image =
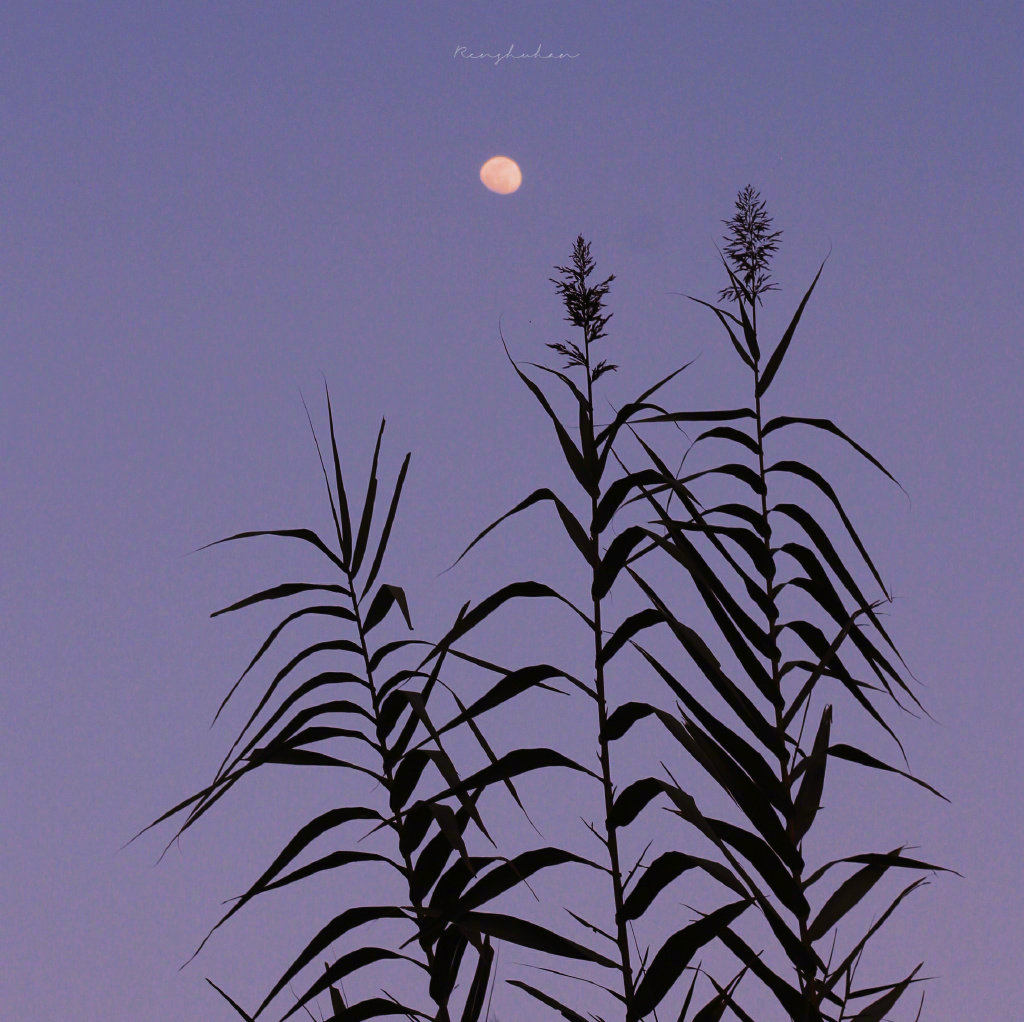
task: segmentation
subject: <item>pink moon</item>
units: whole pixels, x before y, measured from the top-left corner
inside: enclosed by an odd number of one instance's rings
[[[485,161],[480,170],[480,180],[489,190],[498,194],[511,194],[519,188],[522,182],[522,174],[520,168],[514,160],[505,156],[495,156]]]

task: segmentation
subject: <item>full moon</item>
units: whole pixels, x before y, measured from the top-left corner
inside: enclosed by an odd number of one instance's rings
[[[520,186],[522,182],[522,174],[520,168],[514,160],[505,156],[494,156],[485,162],[480,169],[480,178],[483,184],[491,191],[500,194],[509,194],[515,192]]]

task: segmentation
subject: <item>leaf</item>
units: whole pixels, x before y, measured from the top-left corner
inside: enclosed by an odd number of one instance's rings
[[[593,527],[596,534],[601,535],[612,521],[615,514],[634,490],[645,484],[653,487],[662,482],[662,475],[654,469],[644,469],[617,478],[605,489],[598,503],[593,519]]]
[[[609,829],[625,827],[633,821],[652,799],[666,790],[666,781],[652,777],[646,777],[633,782],[620,792],[614,801],[612,810],[608,817],[608,825]]]
[[[881,1022],[889,1011],[897,1002],[922,967],[923,963],[919,963],[904,980],[894,985],[890,991],[859,1012],[853,1017],[852,1022]]]
[[[363,624],[363,633],[367,633],[384,618],[393,605],[398,605],[410,630],[413,630],[405,592],[401,587],[384,583],[378,590],[366,614]]]
[[[525,691],[537,688],[560,694],[561,690],[544,683],[547,679],[562,677],[572,680],[561,670],[546,664],[529,666],[508,672],[486,693],[439,729],[439,733],[444,734],[470,719],[474,719],[486,712],[499,706]]]
[[[729,324],[726,320],[726,316],[737,322],[731,314],[703,300],[691,296],[687,296],[691,300],[712,310],[727,331],[734,348],[745,364],[753,370],[754,364],[750,356],[740,343],[734,332]]]
[[[855,747],[845,744],[838,744],[829,747],[829,754],[840,759],[881,770],[895,773],[930,791],[948,803],[949,799],[936,789],[930,785],[909,773],[889,765]]]
[[[757,396],[761,397],[767,390],[774,378],[780,366],[789,346],[805,307],[819,279],[825,263],[824,259],[818,272],[804,296],[782,338],[769,359],[757,383]]]
[[[721,439],[740,444],[756,456],[761,452],[756,440],[748,434],[731,426],[718,426],[705,431],[698,436],[693,443],[694,447],[703,440],[710,439]]]
[[[466,891],[452,911],[459,918],[464,911],[474,909],[491,901],[524,881],[539,870],[569,863],[583,864],[601,872],[607,872],[606,868],[576,854],[554,847],[545,847],[524,852],[491,870]]]
[[[325,392],[327,400],[329,417],[329,430],[331,442],[335,480],[341,524],[341,531],[339,537],[343,560],[351,571],[352,557],[352,531],[348,503],[343,482],[330,398],[325,382]]]
[[[350,652],[359,654],[363,652],[362,647],[348,640],[332,640],[314,644],[304,649],[294,656],[275,676],[261,698],[256,708],[252,711],[231,750],[236,747],[241,738],[252,725],[272,697],[278,686],[303,662],[321,652]],[[353,675],[346,676],[357,680],[365,686],[365,682]],[[232,695],[229,691],[228,698]]]
[[[342,595],[351,596],[351,591],[343,586],[330,584],[294,583],[284,583],[277,586],[258,592],[231,605],[211,613],[212,618],[250,606],[263,601],[280,599],[310,591],[323,591],[336,593]],[[355,619],[349,611],[350,619]]]
[[[205,981],[225,999],[245,1022],[254,1022],[253,1018],[249,1015],[227,994],[211,980],[207,977]]]
[[[444,930],[437,942],[431,967],[431,975],[429,987],[429,995],[439,1005],[446,1004],[456,983],[463,956],[468,945],[468,936],[460,929],[452,925]]]
[[[779,750],[775,731],[752,702],[723,671],[720,663],[698,633],[675,618],[650,586],[634,573],[634,578],[659,610],[675,636],[705,677],[739,718],[767,749],[777,754]]]
[[[637,1017],[642,1017],[654,1011],[665,995],[682,975],[685,968],[697,950],[720,935],[750,904],[750,899],[743,899],[720,908],[679,930],[668,939],[655,956],[635,992],[633,1004],[633,1009]]]
[[[288,538],[296,538],[311,544],[319,550],[335,565],[341,570],[345,571],[345,565],[326,545],[314,531],[306,529],[285,529],[283,530],[255,530],[238,533],[206,544],[198,548],[198,550],[205,550],[221,544],[254,537],[273,536]]]
[[[378,919],[394,918],[408,919],[407,913],[398,907],[388,906],[357,906],[342,913],[327,923],[309,943],[277,982],[255,1013],[259,1015],[288,983],[296,975],[312,961],[320,957],[333,941],[337,940],[354,929]]]
[[[350,569],[353,577],[357,574],[361,565],[367,542],[373,514],[377,485],[377,472],[381,443],[386,421],[382,418],[374,451],[367,487],[367,491],[359,524]]]
[[[800,993],[767,966],[760,955],[756,953],[737,935],[728,926],[717,936],[736,956],[745,966],[770,989],[779,1003],[792,1019],[807,1019],[811,1022],[819,1022],[821,1016],[816,1013],[812,1014]]]
[[[699,700],[695,699],[647,650],[634,643],[635,647],[655,669],[677,697],[715,739],[746,772],[764,795],[782,812],[786,813],[790,807],[789,796],[765,759],[752,745],[729,728],[717,717],[706,710]]]
[[[647,608],[626,618],[609,638],[602,644],[597,661],[599,665],[607,664],[623,646],[633,638],[640,631],[664,622],[664,618],[660,610],[652,608]]]
[[[641,526],[630,526],[616,536],[599,562],[593,575],[592,598],[598,602],[607,595],[619,573],[626,563],[635,547],[647,537],[649,531]]]
[[[485,938],[483,946],[479,953],[477,965],[463,1011],[461,1022],[478,1022],[483,1011],[494,958],[494,952],[489,938]]]
[[[426,845],[416,861],[410,881],[410,894],[414,901],[418,902],[423,900],[437,881],[453,852],[457,852],[470,875],[476,874],[462,836],[471,817],[470,807],[463,805],[456,812],[446,805],[432,802],[418,802],[404,817],[402,828],[403,853],[409,855],[417,848],[426,832],[425,826],[422,834],[415,834],[405,840],[411,821],[418,823],[413,817],[414,811],[438,822],[439,830]]]
[[[373,810],[359,806],[331,810],[321,814],[302,827],[275,858],[271,865],[262,873],[245,894],[240,897],[231,908],[209,932],[189,960],[195,957],[216,930],[257,894],[264,890],[271,881],[310,844],[324,834],[346,823],[358,820],[382,820],[380,814]],[[373,858],[383,857],[364,853]]]
[[[480,602],[471,610],[466,613],[461,613],[455,624],[419,666],[421,668],[428,662],[474,628],[509,600],[521,598],[545,598],[549,597],[559,600],[571,609],[593,630],[593,622],[567,599],[547,585],[532,581],[523,581],[508,584]]]
[[[725,752],[693,722],[684,717],[685,725],[663,711],[656,710],[657,715],[666,728],[722,788],[728,793],[735,803],[761,833],[770,846],[783,856],[788,856],[795,862],[794,855],[778,818],[764,794]],[[795,903],[802,904],[802,898]]]
[[[613,742],[624,736],[637,721],[655,713],[656,709],[648,703],[637,701],[631,701],[617,707],[607,718],[604,729],[600,737],[602,741]]]
[[[603,472],[608,454],[613,448],[615,438],[619,430],[630,420],[631,416],[644,409],[658,407],[646,403],[648,398],[677,375],[692,365],[694,360],[691,360],[669,374],[642,393],[636,400],[629,402],[617,411],[613,422],[599,432],[596,437],[595,442],[598,447],[603,446],[599,460],[599,469]]]
[[[816,471],[799,462],[791,460],[782,460],[767,467],[766,472],[783,472],[799,476],[812,483],[828,498],[839,515],[850,537],[883,593],[889,598],[889,594],[865,548],[831,485]]]
[[[362,592],[364,596],[372,587],[379,572],[390,536],[411,457],[411,453],[407,453],[400,470],[395,487],[384,526],[379,539],[377,549],[369,573],[363,586]]]
[[[492,937],[560,957],[592,962],[613,969],[617,967],[615,963],[603,955],[563,937],[540,925],[511,916],[493,913],[471,912],[459,918],[458,925]]]
[[[673,850],[661,854],[647,868],[624,900],[622,918],[626,920],[639,919],[661,891],[689,869],[700,868],[744,898],[746,893],[742,886],[722,864]]]
[[[905,493],[905,489],[877,458],[847,435],[844,431],[829,419],[798,416],[780,416],[774,418],[767,423],[761,432],[763,436],[775,430],[789,425],[798,424],[806,425],[832,434],[840,438],[896,485]]]
[[[482,789],[498,781],[503,782],[512,777],[535,770],[553,767],[562,767],[582,772],[599,781],[598,775],[573,760],[554,750],[546,748],[526,748],[512,751],[501,757],[497,761],[466,778],[456,787],[449,788],[433,797],[435,801],[478,788]]]
[[[363,1022],[368,1019],[376,1018],[401,1016],[408,1020],[420,1019],[424,1022],[429,1022],[429,1016],[413,1009],[393,999],[381,997],[372,997],[351,1005],[340,1015],[335,1015],[325,1022]]]
[[[641,422],[677,422],[724,421],[745,418],[756,418],[754,411],[748,407],[735,409],[664,413],[639,420]]]
[[[595,496],[599,493],[599,479],[590,477],[583,456],[570,437],[550,405],[541,388],[522,372],[509,353],[502,337],[502,342],[507,356],[516,373],[533,394],[551,420],[567,463],[577,480],[590,495]]]
[[[832,705],[825,706],[811,752],[807,760],[803,779],[795,801],[791,819],[792,837],[794,843],[799,843],[810,827],[819,809],[824,783],[829,749],[828,744],[832,718]]]
[[[826,990],[831,991],[841,979],[853,969],[867,942],[884,924],[903,900],[911,893],[926,883],[925,878],[918,878],[899,893],[887,907],[883,913],[875,920],[866,932],[848,953],[842,963],[824,980],[823,985]]]
[[[797,505],[782,502],[772,509],[773,513],[783,514],[795,521],[803,530],[848,592],[857,602],[860,609],[867,614],[872,624],[885,639],[891,649],[895,650],[894,644],[874,612],[874,605],[867,600],[835,549],[826,533],[807,511]]]
[[[940,868],[912,859],[901,857],[901,848],[886,854],[874,854],[850,857],[839,861],[868,863],[844,881],[827,900],[808,929],[808,938],[813,941],[820,939],[849,912],[853,909],[891,867],[934,869]]]
[[[495,528],[509,518],[542,501],[549,501],[554,504],[567,534],[589,564],[591,560],[591,544],[584,528],[568,508],[554,492],[547,488],[538,488],[513,508],[495,520],[477,535],[447,570],[458,564],[469,552],[478,543]]]
[[[375,962],[389,960],[403,960],[423,969],[423,965],[415,960],[397,952],[376,947],[366,947],[347,953],[325,969],[325,973],[316,980],[296,1002],[290,1010],[281,1018],[281,1022],[293,1015],[323,991],[330,989],[331,993],[332,1009],[336,1014],[345,1008],[340,993],[332,985],[351,973]]]
[[[582,1015],[551,996],[520,980],[506,980],[508,984],[519,988],[544,1004],[559,1011],[562,1017],[572,1022],[592,1022]]]

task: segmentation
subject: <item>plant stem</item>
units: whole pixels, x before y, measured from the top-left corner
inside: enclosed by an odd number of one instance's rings
[[[781,781],[784,791],[791,791],[792,779],[786,744],[786,729],[784,721],[784,702],[781,689],[781,655],[778,644],[779,632],[779,610],[775,590],[776,573],[767,495],[767,475],[765,467],[763,423],[760,388],[760,366],[755,359],[754,374],[756,436],[758,459],[758,471],[761,483],[761,514],[763,526],[766,560],[766,594],[768,598],[768,632],[771,657],[771,674],[772,690],[776,698],[774,704],[776,737]],[[798,970],[798,979],[804,1007],[804,1022],[808,1020],[810,1011],[809,986],[813,985],[814,977],[805,975],[802,970]],[[808,947],[807,920],[801,917],[798,921],[801,946]],[[802,889],[802,870],[794,867],[791,872],[795,883]],[[751,307],[751,322],[755,338],[757,334],[756,317],[756,301]],[[786,820],[786,834],[792,833],[791,820]]]
[[[594,597],[592,603],[594,626],[595,687],[598,711],[599,739],[599,752],[605,812],[606,843],[612,880],[616,928],[616,940],[620,954],[626,1022],[634,1022],[635,1016],[633,1011],[634,987],[628,932],[623,914],[624,892],[616,829],[612,822],[614,794],[610,761],[609,743],[606,736],[608,713],[602,652],[603,648],[601,610],[601,599]],[[584,345],[587,392],[587,407],[582,428],[583,435],[581,439],[583,452],[594,452],[593,378],[590,362],[590,322],[584,320]],[[592,593],[596,592],[596,578],[600,559],[599,536],[596,523],[599,492],[597,480],[591,488],[590,549]],[[596,454],[594,454],[595,477],[596,473]]]
[[[354,577],[348,572],[348,582],[364,666],[365,674],[373,708],[375,729],[389,796],[394,784],[394,771],[387,754],[386,737],[381,726],[381,708],[377,689],[373,679],[373,674]],[[407,873],[410,900],[416,914],[419,933],[419,942],[424,954],[428,968],[433,972],[435,956],[432,945],[425,935],[423,927],[424,915],[422,901],[412,882],[414,868],[410,852],[403,847],[402,835],[404,822],[401,810],[393,807],[394,819],[391,825],[398,839],[399,848]],[[438,1004],[437,1022],[447,1022],[450,1018],[446,1004]]]

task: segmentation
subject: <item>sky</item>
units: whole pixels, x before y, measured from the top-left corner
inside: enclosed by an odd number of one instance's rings
[[[787,412],[831,417],[883,460],[909,496],[844,456],[831,475],[896,597],[890,620],[932,717],[902,723],[911,768],[945,793],[951,804],[894,785],[885,815],[864,804],[872,847],[893,835],[964,876],[940,875],[907,905],[877,952],[931,975],[923,1019],[1013,1018],[1023,997],[1019,786],[1022,538],[1020,239],[1024,153],[1019,115],[1021,7],[1010,3],[405,3],[10,3],[0,13],[0,590],[2,601],[0,924],[0,1015],[7,1019],[209,1021],[236,1017],[203,980],[206,975],[251,1007],[323,913],[322,892],[253,904],[179,972],[228,899],[263,867],[313,807],[343,799],[321,775],[285,772],[238,791],[155,865],[173,831],[165,828],[119,850],[142,826],[210,779],[251,702],[210,730],[214,710],[263,638],[273,618],[209,613],[313,563],[272,541],[195,552],[202,544],[248,528],[329,527],[329,510],[301,398],[322,430],[327,378],[347,471],[362,480],[382,416],[387,418],[381,470],[392,481],[407,450],[413,458],[389,562],[425,635],[440,635],[461,604],[512,578],[572,575],[550,517],[534,512],[444,576],[439,575],[482,527],[538,485],[568,485],[547,421],[508,365],[498,329],[517,360],[540,362],[566,333],[550,278],[582,232],[603,275],[614,272],[607,356],[622,366],[608,390],[620,402],[694,357],[672,393],[682,407],[734,402],[743,382],[715,319],[683,295],[714,299],[724,282],[715,246],[738,190],[752,182],[784,233],[764,322],[780,328],[827,255],[825,268],[772,397]],[[520,163],[522,188],[499,196],[480,185],[480,164],[499,153]],[[526,998],[499,984],[493,1008],[503,1022],[537,1017]],[[475,59],[466,53],[533,54],[539,48],[565,58]]]

